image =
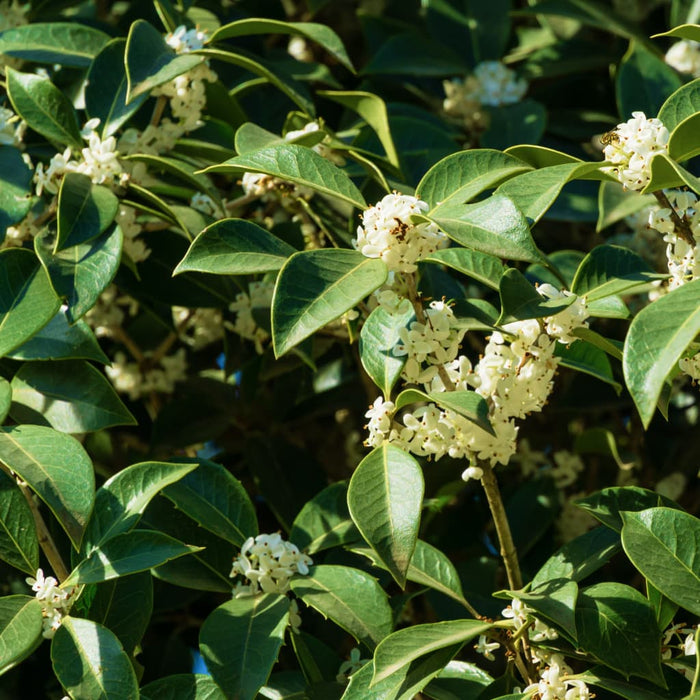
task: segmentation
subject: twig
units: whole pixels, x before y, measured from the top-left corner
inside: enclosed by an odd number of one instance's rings
[[[149,126],[157,126],[161,119],[167,104],[167,97],[164,95],[160,95],[157,99],[149,124]]]
[[[142,363],[145,359],[143,352],[141,350],[121,326],[116,325],[110,327],[111,332],[114,339],[124,345],[128,350],[132,356],[137,362]]]
[[[669,209],[671,218],[674,224],[675,232],[693,249],[696,245],[695,238],[689,225],[684,219],[680,217],[678,213],[672,205],[663,191],[659,190],[653,193],[661,207]]]

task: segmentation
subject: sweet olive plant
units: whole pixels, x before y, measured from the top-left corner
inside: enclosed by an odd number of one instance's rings
[[[700,613],[700,523],[697,518],[697,383],[700,379],[700,182],[694,157],[700,153],[700,54],[697,3],[508,2],[256,2],[50,3],[1,0],[0,45],[4,90],[0,112],[0,695],[94,700],[227,698],[584,700],[592,697],[652,700],[700,697],[697,620]]]

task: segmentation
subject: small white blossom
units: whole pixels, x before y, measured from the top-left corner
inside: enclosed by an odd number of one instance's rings
[[[173,393],[175,384],[187,378],[187,365],[185,348],[181,348],[171,355],[160,358],[158,365],[153,367],[142,367],[138,362],[128,361],[124,353],[117,351],[111,365],[105,368],[106,374],[119,392],[128,394],[132,401],[153,392],[166,393]],[[144,357],[147,362],[152,353],[144,353]]]
[[[544,318],[547,333],[551,336],[556,338],[560,343],[568,344],[577,340],[576,336],[571,335],[576,328],[588,327],[588,312],[586,303],[584,298],[578,297],[573,303],[560,312],[552,316]],[[548,299],[557,299],[574,296],[570,291],[556,289],[552,284],[545,283],[538,285],[537,290],[540,295]]]
[[[78,590],[78,586],[70,586],[62,589],[55,578],[50,576],[45,577],[42,569],[38,569],[35,577],[29,577],[25,579],[27,583],[35,593],[36,599],[40,601],[42,606],[43,629],[42,634],[43,638],[51,639],[61,624],[64,616],[68,614],[73,603],[74,598]]]
[[[18,146],[22,140],[27,126],[12,110],[5,107],[0,107],[0,145]]]
[[[486,635],[480,635],[477,643],[474,647],[475,651],[484,656],[488,661],[493,661],[495,658],[492,652],[501,647],[499,642],[488,642]]]
[[[253,315],[253,309],[270,309],[274,288],[274,282],[262,281],[250,282],[247,293],[243,292],[237,294],[235,301],[230,304],[229,310],[237,313],[235,322],[226,326],[243,338],[254,341],[257,354],[262,354],[264,350],[264,344],[270,337],[268,332],[257,324]]]
[[[682,40],[673,44],[668,50],[665,55],[665,59],[666,63],[681,73],[689,74],[696,78],[700,76],[700,43],[689,40]]]
[[[174,32],[168,33],[165,38],[166,43],[177,53],[186,53],[202,49],[207,38],[207,34],[198,28],[188,29],[183,25],[179,25]]]
[[[211,196],[197,191],[190,199],[190,206],[194,209],[200,212],[213,217],[217,217],[221,215],[220,208],[212,198]]]

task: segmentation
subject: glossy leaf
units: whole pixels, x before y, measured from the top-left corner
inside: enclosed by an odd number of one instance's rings
[[[586,301],[590,302],[610,296],[629,292],[640,285],[647,284],[653,280],[662,279],[667,276],[655,273],[644,259],[629,249],[620,246],[606,245],[601,245],[595,247],[582,261],[576,273],[572,286],[572,291],[581,296],[586,296]]]
[[[25,497],[15,482],[4,472],[0,472],[0,559],[5,562],[24,572],[34,576],[39,566],[39,546],[34,518]]]
[[[135,526],[151,500],[158,492],[182,478],[196,468],[196,464],[175,464],[160,462],[144,462],[127,467],[108,479],[98,490],[95,496],[95,508],[88,525],[85,537],[84,549],[87,554],[93,549],[116,535],[127,532]]]
[[[37,262],[36,257],[28,250],[14,248],[0,251],[0,358],[16,349],[28,340],[52,319],[60,307],[60,301],[51,287],[47,274]]]
[[[147,94],[154,88],[165,83],[190,70],[204,61],[204,56],[192,53],[176,54],[157,30],[145,20],[140,19],[131,24],[125,50],[125,63],[128,86],[126,100],[127,104],[140,95]]]
[[[301,186],[308,187],[321,193],[341,200],[361,209],[367,207],[363,196],[344,171],[334,165],[311,149],[300,145],[287,144],[266,148],[229,159],[223,163],[206,168],[204,172],[225,172],[235,174],[242,174],[246,172],[256,172],[274,176]]]
[[[588,684],[613,692],[616,696],[630,700],[677,700],[687,689],[687,682],[675,671],[667,670],[664,676],[669,687],[668,691],[646,681],[624,677],[601,665],[596,665],[582,673],[579,678]],[[692,696],[689,700],[695,700]]]
[[[495,193],[509,198],[526,217],[536,222],[544,215],[558,197],[564,185],[573,180],[589,176],[600,169],[601,163],[583,163],[579,162],[550,166],[531,171],[515,176],[498,187]]]
[[[7,227],[21,221],[27,214],[31,205],[32,181],[33,172],[24,161],[20,150],[10,146],[2,145],[0,151],[0,243],[4,238]]]
[[[647,597],[654,609],[659,629],[666,630],[672,622],[680,606],[665,596],[647,580],[646,585]]]
[[[187,674],[183,673],[164,677],[147,684],[141,690],[141,698],[148,698],[152,700],[225,700],[226,697],[221,689],[210,676],[201,674]]]
[[[109,36],[103,32],[92,27],[74,22],[58,22],[42,23],[38,22],[6,29],[0,37],[0,53],[30,62],[79,67],[87,67],[100,50],[109,40]]]
[[[694,191],[700,191],[700,178],[698,178],[669,157],[666,153],[662,152],[652,158],[650,169],[650,180],[642,190],[642,194],[652,193],[658,190],[679,187],[688,187]]]
[[[570,579],[559,579],[555,578],[531,587],[527,592],[512,592],[512,596],[520,600],[535,611],[538,618],[542,617],[550,623],[555,625],[562,630],[564,635],[575,643],[577,636],[575,613],[578,595],[578,586],[576,582]]]
[[[6,419],[10,409],[12,394],[12,389],[10,383],[5,378],[0,378],[0,424],[2,424]]]
[[[48,78],[29,73],[21,73],[8,67],[6,73],[8,96],[16,113],[34,130],[52,142],[80,149],[83,145],[77,118],[74,108],[68,99]]]
[[[680,39],[685,39],[691,41],[700,41],[700,25],[687,23],[676,26],[665,32],[659,33],[652,35],[652,38],[665,37],[672,37]]]
[[[635,566],[663,595],[695,615],[700,614],[700,601],[697,594],[700,589],[700,520],[685,512],[665,507],[658,507],[636,512],[625,512],[621,514],[623,525],[621,536],[625,552]]]
[[[68,307],[66,314],[70,322],[75,322],[94,306],[100,295],[113,279],[120,262],[123,238],[122,230],[116,224],[90,242],[68,248],[56,254],[51,253],[52,242],[49,237],[35,237],[35,249],[50,278],[54,290],[66,303]]]
[[[321,328],[353,307],[385,282],[387,275],[386,265],[379,259],[367,258],[357,251],[342,249],[322,249],[298,252],[291,256],[280,271],[272,303],[272,333],[275,355],[279,357]]]
[[[674,129],[669,138],[668,145],[668,153],[670,158],[678,162],[682,162],[696,155],[700,152],[700,146],[697,142],[696,134],[700,118],[697,113],[682,122]]]
[[[421,467],[411,455],[386,443],[372,451],[358,466],[352,476],[348,489],[348,505],[351,516],[363,537],[375,551],[400,586],[405,587],[406,575],[416,544],[421,514],[424,485]]]
[[[374,658],[374,673],[371,685],[377,684],[416,659],[429,653],[445,647],[468,642],[491,628],[491,623],[464,619],[416,625],[395,632],[388,637],[377,647]]]
[[[423,262],[432,262],[444,265],[472,278],[493,289],[498,289],[502,276],[506,271],[506,267],[498,257],[475,250],[458,247],[454,247],[435,251],[422,259]]]
[[[86,77],[85,94],[85,108],[89,118],[100,118],[100,123],[97,130],[103,138],[111,136],[137,112],[149,96],[145,93],[127,103],[127,88],[128,84],[125,63],[126,40],[118,38],[107,43],[91,63]]]
[[[601,181],[598,198],[598,206],[599,214],[595,231],[599,232],[626,217],[634,214],[646,207],[654,204],[655,200],[652,195],[641,195],[637,192],[626,189],[619,182]]]
[[[502,325],[516,321],[552,316],[568,308],[576,299],[576,295],[569,295],[564,297],[551,299],[541,295],[519,270],[511,268],[505,272],[500,281],[499,291],[501,300],[501,314],[497,324]]]
[[[109,629],[89,620],[65,616],[51,643],[51,657],[54,671],[60,683],[73,699],[88,698],[99,700],[137,700],[139,696],[138,685],[134,670],[118,639]]]
[[[52,427],[64,433],[79,433],[95,431],[117,425],[132,425],[137,422],[120,399],[111,384],[102,373],[83,360],[64,360],[57,362],[25,363],[12,378],[13,398],[12,415],[20,422],[34,422],[38,418],[45,421]]]
[[[379,306],[373,310],[363,325],[360,334],[359,352],[361,361],[365,370],[387,399],[400,376],[406,361],[406,356],[396,356],[393,351],[400,339],[400,331],[408,326],[415,318],[415,313],[412,305],[409,300],[404,299],[395,311],[389,311],[385,307]]]
[[[527,221],[512,200],[500,195],[493,195],[484,201],[466,205],[446,205],[440,208],[439,215],[433,219],[448,236],[463,246],[505,259],[535,262],[543,260],[543,255],[537,248],[532,238]]]
[[[700,110],[700,79],[696,79],[678,88],[664,103],[661,107],[657,116],[671,133],[682,122],[696,113]]]
[[[234,697],[243,700],[253,700],[262,686],[266,683],[283,642],[290,602],[287,597],[275,594],[266,594],[252,597],[234,598],[215,609],[205,620],[200,633],[200,649],[208,668],[214,679],[228,697]]]
[[[579,645],[609,667],[627,676],[632,675],[648,679],[660,685],[664,684],[660,661],[660,638],[657,630],[654,610],[645,597],[633,588],[619,583],[606,582],[593,585],[580,591],[576,611],[576,621]]]
[[[290,586],[295,595],[303,600],[305,604],[315,609],[371,649],[390,633],[392,628],[392,614],[385,593],[374,578],[360,570],[343,566],[329,565],[311,566],[309,575],[293,577]]]
[[[197,172],[198,168],[186,161],[176,157],[143,153],[135,153],[126,157],[125,161],[142,163],[146,165],[150,173],[157,174],[164,173],[179,181],[183,184],[210,196],[219,207],[221,203],[219,192],[207,176]]]
[[[58,194],[57,231],[54,253],[75,245],[86,243],[103,233],[113,221],[119,207],[119,201],[109,188],[92,184],[90,178],[82,174],[69,172],[63,177]]]
[[[480,138],[480,144],[488,148],[503,149],[518,143],[537,143],[541,138],[545,129],[547,117],[547,112],[544,105],[533,99],[525,98],[518,102],[489,108],[489,123],[487,128]]]
[[[509,178],[531,169],[528,164],[513,156],[494,149],[473,149],[452,154],[439,161],[429,169],[416,188],[416,196],[430,205],[431,209],[430,215],[437,217],[442,206],[466,203],[485,190],[498,185]]]
[[[20,360],[42,360],[81,359],[90,360],[104,364],[109,364],[110,360],[101,349],[93,331],[85,321],[81,320],[72,325],[68,321],[66,314],[63,310],[59,310],[52,320],[16,349],[8,353],[9,358]]]
[[[610,362],[604,350],[584,341],[577,341],[568,345],[557,343],[554,350],[555,356],[559,358],[559,365],[586,374],[612,386],[618,395],[622,392],[622,387],[614,378]]]
[[[74,568],[64,583],[70,585],[96,583],[148,570],[159,566],[173,559],[198,551],[200,548],[184,544],[162,533],[149,530],[131,530],[111,537],[96,548]]]
[[[416,33],[407,31],[393,36],[384,41],[363,69],[363,73],[369,75],[377,75],[381,74],[438,77],[464,74],[468,69],[467,63],[453,51],[436,42],[428,40]],[[410,55],[406,53],[406,46],[411,46]]]
[[[215,274],[238,275],[261,273],[279,270],[290,256],[297,251],[289,245],[253,222],[241,219],[222,219],[204,229],[192,243],[186,255],[176,268],[174,274],[189,271],[209,272]]]
[[[360,535],[351,519],[347,504],[347,482],[336,482],[325,488],[305,504],[294,520],[288,540],[293,543],[300,549],[310,554],[360,539]]]
[[[577,505],[590,513],[603,524],[619,533],[623,526],[621,513],[627,511],[635,512],[661,506],[680,509],[678,505],[663,495],[646,489],[634,486],[625,487],[608,487],[587,496],[579,498],[575,501]]]
[[[94,473],[91,461],[81,444],[70,436],[42,426],[25,425],[0,428],[0,461],[21,477],[51,510],[77,549],[80,543],[85,526],[92,510],[94,499]]]
[[[625,342],[623,357],[623,369],[626,383],[638,410],[644,426],[648,427],[654,414],[665,380],[685,351],[700,331],[700,280],[696,280],[675,289],[641,310],[631,323]]]
[[[201,459],[196,469],[186,474],[164,490],[163,494],[174,503],[176,507],[204,528],[239,547],[243,545],[247,538],[259,534],[255,509],[243,485],[224,466]]]
[[[42,607],[40,602],[34,597],[22,595],[11,595],[0,598],[0,674],[4,673],[28,657],[39,645],[42,640]]]

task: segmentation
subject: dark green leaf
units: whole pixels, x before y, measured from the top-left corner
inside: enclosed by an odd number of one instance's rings
[[[116,636],[109,629],[89,620],[69,617],[65,617],[51,643],[51,657],[54,671],[60,683],[73,699],[88,698],[96,700],[137,700],[139,696],[138,685],[133,667]]]
[[[284,596],[273,594],[266,594],[252,597],[234,598],[215,609],[204,622],[200,634],[200,649],[208,668],[217,684],[222,688],[227,697],[242,700],[253,700],[267,680],[281,648],[287,622],[290,600]]]
[[[677,700],[687,689],[687,682],[675,671],[668,669],[664,675],[670,690],[665,690],[647,682],[626,678],[603,666],[594,666],[579,676],[585,683],[613,692],[616,696],[631,700]]]
[[[696,79],[678,88],[664,103],[661,107],[657,115],[669,132],[673,132],[675,128],[685,120],[700,111],[700,79]]]
[[[453,52],[441,44],[424,39],[416,33],[404,33],[395,35],[384,41],[363,70],[363,73],[370,75],[384,74],[439,77],[464,74],[468,69],[466,62]],[[410,54],[405,50],[410,46]]]
[[[119,398],[111,384],[104,375],[84,360],[63,360],[58,362],[25,363],[12,379],[13,397],[12,415],[19,423],[26,422],[46,421],[50,426],[64,433],[79,433],[96,431],[116,425],[132,425],[137,422]]]
[[[601,181],[599,190],[598,203],[599,214],[596,229],[599,232],[611,225],[653,204],[655,201],[652,195],[641,195],[637,192],[626,189],[619,182]]]
[[[0,428],[0,461],[21,477],[30,487],[49,507],[77,549],[94,502],[94,473],[91,461],[81,444],[70,436],[46,427],[25,425]]]
[[[605,352],[601,349],[584,341],[577,341],[566,346],[558,342],[555,348],[555,356],[560,358],[560,366],[575,370],[589,375],[612,386],[619,395],[623,387],[614,379],[611,364]]]
[[[518,103],[488,108],[489,122],[488,127],[480,139],[481,145],[489,148],[504,149],[515,144],[524,143],[537,143],[543,135],[547,118],[547,112],[543,104],[531,99],[524,99]]]
[[[534,287],[518,269],[508,268],[501,278],[499,291],[501,299],[501,314],[497,324],[502,325],[516,321],[552,316],[566,309],[578,298],[574,295],[550,299],[538,293]]]
[[[39,645],[42,640],[42,605],[36,598],[23,595],[12,595],[0,598],[0,674],[4,673],[28,657]]]
[[[226,697],[221,689],[210,676],[199,674],[179,674],[164,677],[150,683],[141,689],[141,698],[147,697],[153,700],[225,700]]]
[[[32,183],[33,172],[24,161],[20,150],[11,146],[0,146],[0,243],[5,238],[6,228],[20,221],[27,215],[31,205]]]
[[[559,627],[570,640],[575,643],[577,638],[577,633],[575,617],[575,612],[578,594],[578,586],[576,582],[570,579],[560,578],[553,578],[530,588],[527,592],[512,592],[512,595],[522,601],[535,610],[537,616],[545,619]]]
[[[621,470],[630,470],[638,463],[633,455],[625,455],[628,461],[623,460],[617,445],[617,441],[614,433],[601,427],[594,427],[584,431],[577,436],[574,442],[574,449],[577,454],[597,454],[611,456]]]
[[[39,548],[34,518],[26,499],[15,482],[3,472],[0,472],[0,559],[24,572],[34,576],[39,566]]]
[[[459,247],[454,247],[436,251],[423,258],[422,262],[432,262],[444,265],[472,278],[493,289],[499,289],[500,280],[507,269],[498,257],[477,251]]]
[[[417,461],[409,454],[386,443],[372,451],[358,466],[352,476],[348,489],[348,505],[351,516],[363,537],[370,544],[402,589],[405,585],[406,575],[416,544],[424,489],[422,470]]]
[[[650,180],[641,191],[643,194],[652,193],[658,190],[679,187],[688,187],[695,191],[700,191],[700,178],[698,178],[669,157],[666,153],[661,152],[652,158],[650,170],[651,170]]]
[[[5,378],[0,378],[0,424],[2,424],[6,419],[10,409],[12,394],[12,389],[10,383]]]

